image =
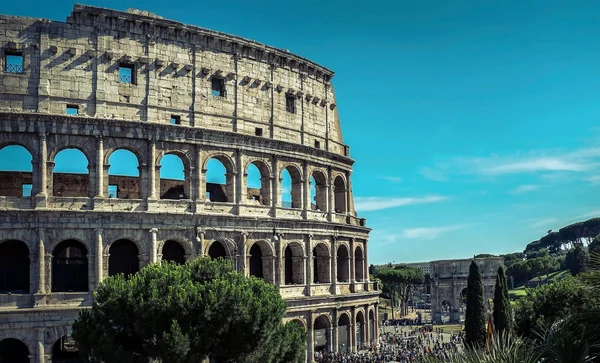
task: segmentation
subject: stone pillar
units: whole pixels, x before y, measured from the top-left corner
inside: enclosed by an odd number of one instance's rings
[[[331,344],[333,348],[332,352],[338,352],[339,350],[339,337],[338,320],[339,322],[338,310],[335,308],[333,308],[332,315],[331,323],[332,325]]]
[[[377,346],[379,346],[379,313],[378,304],[375,304],[374,309],[375,329],[375,333],[374,340]]]
[[[196,159],[196,170],[197,178],[195,187],[197,191],[196,194],[196,202],[200,202],[205,200],[206,191],[205,186],[205,176],[207,170],[203,168],[202,150],[200,146],[197,146]]]
[[[36,331],[36,360],[34,360],[38,363],[44,363],[45,361],[45,353],[44,340],[45,342],[44,328],[37,328]]]
[[[151,235],[151,244],[150,259],[150,263],[156,263],[157,261],[157,234],[158,230],[157,228],[153,228],[149,230],[149,231]]]
[[[365,282],[365,288],[366,292],[372,290],[369,288],[370,278],[368,260],[368,255],[367,240],[365,240],[363,244],[363,254],[364,258],[363,265],[364,272],[363,279]]]
[[[39,163],[38,161],[39,168],[38,172],[40,176],[39,180],[40,184],[38,188],[39,192],[39,196],[47,196],[47,175],[48,177],[47,164],[48,159],[47,150],[46,133],[42,132],[43,133],[39,133],[39,148],[40,146],[39,155]]]
[[[355,252],[355,238],[350,238],[349,264],[349,280],[351,283],[351,292],[355,292],[356,279]]]
[[[345,213],[346,215],[350,215],[352,214],[350,210],[351,203],[351,199],[350,194],[351,196],[350,189],[351,191],[350,184],[350,172],[346,173],[345,195]]]
[[[36,294],[45,294],[45,281],[46,277],[45,268],[45,258],[44,235],[44,228],[38,228],[38,246],[37,257],[38,259],[37,264],[37,268],[38,284]]]
[[[356,318],[356,311],[354,305],[351,309],[350,326],[349,325],[350,333],[350,351],[355,352],[357,351],[357,345],[356,329],[357,325]]]
[[[238,271],[241,271],[244,275],[248,275],[250,271],[246,271],[247,267],[249,266],[247,254],[248,251],[247,246],[248,237],[248,233],[242,231],[241,236],[241,248],[238,249],[242,251],[240,251],[239,256],[234,257],[239,261],[235,264],[239,264]],[[274,278],[273,281],[275,281]]]
[[[96,187],[97,185],[96,193],[96,197],[104,197],[104,161],[103,136],[98,136],[97,141],[97,150],[96,173]]]
[[[200,256],[204,256],[204,231],[200,228],[196,228],[196,241],[197,245],[196,250],[196,255],[202,257]]]
[[[327,328],[328,342],[328,351],[331,352],[337,351],[337,350],[333,343],[333,337],[335,336],[337,341],[337,325],[335,325],[333,329],[332,327]]]
[[[335,194],[333,178],[331,167],[328,167],[328,172],[327,176],[328,186],[327,190],[328,194],[328,221],[332,221],[333,219],[333,215],[335,212]]]
[[[242,152],[239,148],[236,152],[236,157],[235,161],[237,165],[236,166],[237,173],[236,178],[237,178],[236,182],[236,186],[234,200],[235,203],[238,204],[238,214],[240,214],[239,205],[242,204],[246,204],[245,195],[246,197],[247,171],[248,170],[244,170],[244,166],[242,160]]]
[[[311,363],[312,362],[314,361],[314,330],[313,313],[309,311],[307,321],[307,362]]]
[[[370,327],[369,310],[369,306],[367,303],[364,307],[364,317],[363,336],[362,338],[365,343],[364,345],[367,347],[370,346]]]
[[[271,165],[272,165],[273,178],[272,183],[273,181],[272,188],[272,216],[274,219],[277,215],[277,207],[281,205],[281,192],[280,188],[281,184],[281,177],[279,174],[278,161],[277,157],[273,156]]]
[[[103,239],[102,234],[103,230],[99,227],[96,231],[96,287],[99,285],[103,278]]]
[[[156,140],[150,138],[149,143],[149,154],[148,167],[149,179],[148,186],[149,190],[147,194],[149,199],[153,199],[153,200],[157,199],[156,192],[156,166],[155,162],[156,156]]]
[[[312,244],[312,234],[305,235],[305,253],[306,257],[305,262],[305,276],[306,296],[311,296],[312,293],[311,290],[314,277],[313,276],[313,270],[312,265],[313,261]]]
[[[337,294],[337,255],[336,246],[337,238],[336,236],[332,236],[331,243],[331,248],[330,253],[331,257],[330,264],[330,281],[332,285],[332,294]]]
[[[308,219],[308,211],[312,211],[310,180],[311,177],[308,172],[308,162],[304,161],[303,164],[303,180],[302,187],[304,191],[303,200],[303,217]]]
[[[283,243],[282,239],[284,235],[276,232],[272,238],[274,238],[274,248],[275,252],[274,261],[275,278],[274,283],[279,287],[285,284],[285,278],[282,278],[282,273],[284,273],[284,269],[281,268],[282,264],[283,264],[282,259],[282,251],[281,251]]]

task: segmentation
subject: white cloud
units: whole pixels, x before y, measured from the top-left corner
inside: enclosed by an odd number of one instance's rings
[[[584,179],[594,185],[600,184],[600,175],[595,175],[597,176],[593,176],[586,179]]]
[[[447,181],[447,178],[442,171],[429,167],[425,167],[421,168],[420,173],[422,175],[427,179],[434,181]]]
[[[541,219],[536,221],[531,224],[531,227],[536,228],[545,227],[549,227],[551,224],[559,222],[557,218],[550,217],[550,218]]]
[[[392,208],[409,205],[431,203],[447,200],[448,198],[444,196],[434,195],[421,197],[408,197],[404,198],[390,197],[355,197],[355,207],[357,211],[372,211]]]
[[[490,166],[481,170],[485,174],[499,174],[522,173],[542,171],[565,171],[578,172],[588,170],[591,166],[587,163],[576,161],[562,160],[558,158],[535,158],[527,160],[513,161],[504,162],[497,165]]]
[[[589,211],[591,212],[584,213],[573,218],[573,219],[577,219],[579,220],[583,219],[587,219],[591,218],[600,217],[600,210],[592,210],[594,211]]]
[[[511,191],[509,192],[517,194],[522,193],[523,193],[536,190],[540,188],[540,186],[539,185],[527,184],[523,184],[525,185],[520,185]]]
[[[430,240],[435,239],[441,235],[449,232],[459,230],[465,227],[462,225],[449,225],[451,226],[433,227],[427,227],[407,229],[403,230],[402,236],[407,239],[428,239]]]
[[[389,176],[384,176],[380,178],[388,181],[392,183],[400,183],[402,182],[402,178],[401,177]]]

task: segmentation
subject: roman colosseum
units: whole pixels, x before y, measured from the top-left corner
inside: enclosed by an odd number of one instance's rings
[[[70,335],[70,327],[79,310],[91,305],[94,289],[103,278],[119,273],[132,274],[145,265],[166,260],[180,262],[202,255],[229,258],[240,272],[261,277],[277,286],[287,303],[286,319],[295,321],[307,329],[307,357],[318,351],[354,351],[378,339],[378,290],[368,277],[367,239],[369,230],[355,212],[351,184],[352,160],[342,138],[332,81],[333,72],[302,57],[246,39],[172,21],[139,10],[117,11],[76,4],[65,22],[9,16],[0,16],[0,157],[4,166],[0,174],[0,361],[31,362],[77,362],[76,347]],[[223,180],[210,180],[211,168],[219,174]],[[176,170],[182,177],[173,177],[166,170]]]

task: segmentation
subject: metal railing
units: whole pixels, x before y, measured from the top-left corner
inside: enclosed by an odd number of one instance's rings
[[[132,83],[132,76],[126,75],[120,75],[120,82],[123,83]]]

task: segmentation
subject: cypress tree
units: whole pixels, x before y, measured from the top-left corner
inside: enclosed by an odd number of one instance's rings
[[[508,292],[507,283],[504,267],[500,265],[497,275],[494,296],[494,300],[493,319],[496,331],[500,334],[508,334],[512,329],[512,314],[509,296]]]
[[[482,277],[478,266],[473,259],[470,266],[467,284],[466,309],[465,324],[465,341],[466,345],[474,347],[484,347],[486,336],[486,327],[485,329],[486,318],[484,300],[484,290]]]

